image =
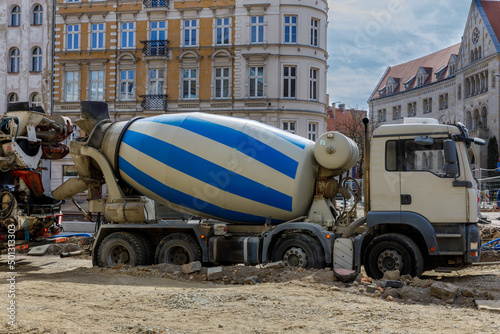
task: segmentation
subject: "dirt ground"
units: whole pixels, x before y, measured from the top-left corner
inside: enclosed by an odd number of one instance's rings
[[[15,287],[16,314],[14,330],[8,323],[9,289],[7,279],[11,276],[3,260],[0,273],[0,333],[244,333],[473,333],[498,333],[500,329],[500,317],[498,313],[475,309],[473,299],[500,299],[500,266],[474,267],[449,274],[425,273],[421,280],[409,280],[404,283],[413,289],[416,297],[391,294],[368,293],[364,282],[349,284],[334,282],[332,270],[306,270],[286,268],[266,269],[238,266],[224,267],[224,277],[214,282],[204,281],[203,273],[183,274],[174,268],[163,265],[134,268],[92,268],[90,257],[63,258],[53,255],[38,257],[18,255],[16,266],[17,273]],[[463,292],[453,301],[444,301],[428,295],[429,285],[436,281],[449,282],[469,291],[470,295]],[[247,276],[258,276],[262,284],[241,284]]]

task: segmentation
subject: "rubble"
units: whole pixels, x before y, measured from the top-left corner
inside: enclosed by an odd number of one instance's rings
[[[202,269],[202,265],[200,261],[197,261],[182,265],[182,272],[185,274],[189,274],[197,272],[201,270]]]
[[[437,297],[437,298],[448,301],[449,299],[453,300],[457,295],[458,291],[458,287],[455,285],[450,283],[440,282],[436,282],[432,284],[430,288],[430,292],[431,296]]]

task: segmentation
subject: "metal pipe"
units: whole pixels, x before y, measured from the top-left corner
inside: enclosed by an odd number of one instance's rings
[[[364,153],[363,176],[363,183],[364,205],[364,212],[365,218],[370,210],[370,146],[369,125],[369,121],[368,117],[363,119],[364,129]]]

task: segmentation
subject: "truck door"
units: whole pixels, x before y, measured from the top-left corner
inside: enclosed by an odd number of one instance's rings
[[[449,138],[414,137],[412,138],[401,138],[398,144],[399,166],[401,185],[401,211],[408,211],[417,213],[423,216],[433,223],[446,223],[467,222],[467,202],[466,189],[455,181],[466,180],[463,172],[457,178],[449,177],[443,172],[444,162],[443,142]],[[463,171],[463,167],[459,165],[459,170]]]

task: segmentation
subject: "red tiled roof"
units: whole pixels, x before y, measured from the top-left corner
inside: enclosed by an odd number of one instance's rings
[[[327,120],[327,131],[338,131],[349,136],[352,134],[348,133],[354,129],[352,128],[358,128],[359,133],[363,133],[363,128],[362,119],[367,116],[367,112],[363,110],[345,109],[335,108],[333,112],[332,107],[328,107],[327,110],[328,119]]]
[[[430,84],[443,79],[449,75],[442,75],[437,79],[435,73],[440,69],[447,65],[452,54],[456,55],[459,53],[460,43],[459,43],[439,51],[417,59],[398,65],[391,67],[389,67],[370,99],[371,100],[386,96],[384,95],[379,95],[379,91],[386,85],[388,79],[392,77],[395,79],[399,79],[399,84],[393,94],[405,91],[404,83],[416,75],[421,66],[430,76],[425,83],[425,85]],[[407,89],[415,88],[415,84],[414,84]]]
[[[500,1],[491,1],[481,0],[481,5],[482,5],[489,22],[492,27],[493,31],[497,37],[497,39],[500,35]]]

